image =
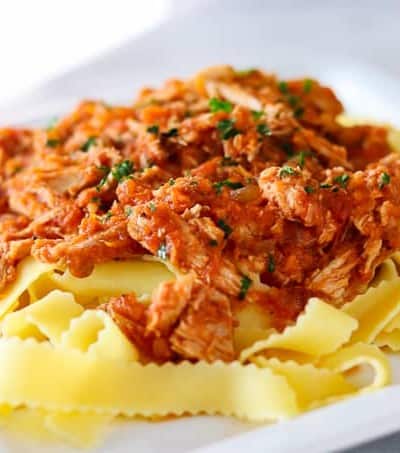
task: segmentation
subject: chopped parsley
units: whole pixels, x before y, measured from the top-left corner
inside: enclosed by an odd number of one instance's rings
[[[157,125],[152,125],[148,127],[147,128],[147,132],[152,134],[157,135],[159,134],[159,126]]]
[[[320,188],[324,189],[328,189],[332,187],[332,184],[326,183],[320,183]]]
[[[282,94],[288,94],[289,92],[288,86],[287,82],[284,81],[280,81],[278,84],[278,88]]]
[[[303,92],[307,94],[311,92],[313,85],[313,81],[310,79],[305,79],[303,82]]]
[[[233,106],[230,102],[221,100],[214,97],[209,100],[209,107],[211,112],[214,113],[221,111],[228,113],[229,113],[233,110]]]
[[[292,108],[294,108],[298,106],[300,100],[298,96],[289,94],[287,97],[287,101]]]
[[[293,147],[291,143],[282,143],[282,145],[281,146],[284,151],[288,157],[293,157],[295,153]]]
[[[278,83],[278,87],[281,92],[284,96],[285,99],[293,110],[294,115],[296,118],[300,118],[303,114],[304,113],[304,109],[300,104],[301,99],[297,96],[296,95],[290,94],[288,86],[286,82],[282,81]]]
[[[104,174],[104,175],[97,186],[96,185],[96,190],[99,191],[105,184],[107,182],[108,176],[110,172],[111,171],[109,167],[103,165],[97,168],[102,171]]]
[[[160,259],[165,260],[167,260],[168,255],[167,246],[165,243],[163,244],[161,244],[157,251],[157,255]]]
[[[222,219],[218,219],[217,222],[217,226],[223,230],[225,234],[225,238],[227,238],[233,231],[233,229]]]
[[[240,290],[238,296],[239,300],[244,300],[250,287],[252,283],[252,280],[247,276],[243,276],[241,280],[241,285]]]
[[[304,167],[305,162],[306,152],[304,151],[300,151],[297,157],[299,167],[302,168]]]
[[[236,70],[235,72],[236,76],[241,77],[245,77],[249,75],[250,75],[256,71],[256,69],[252,68],[248,68],[250,69]]]
[[[229,180],[225,180],[221,181],[213,183],[213,187],[218,195],[222,193],[222,189],[223,187],[227,187],[234,190],[244,187],[242,183],[238,182],[233,182]]]
[[[300,118],[304,113],[304,108],[300,106],[298,107],[296,107],[294,111],[294,115],[296,118]]]
[[[383,172],[380,176],[380,178],[378,186],[380,190],[382,190],[384,186],[388,185],[389,184],[391,179],[389,174],[385,172]]]
[[[314,154],[311,151],[303,150],[297,154],[297,158],[298,164],[300,168],[303,168],[305,163],[305,159],[306,157],[310,157]]]
[[[221,166],[238,166],[239,164],[239,163],[230,157],[223,156],[221,162]]]
[[[156,204],[155,206],[154,202],[149,202],[149,208],[151,212],[155,212],[157,209]]]
[[[178,136],[178,129],[176,128],[171,128],[166,132],[162,133],[162,137],[167,138],[175,137]]]
[[[119,182],[128,177],[133,173],[134,169],[132,161],[128,160],[127,160],[115,165],[112,170],[112,174],[115,180]]]
[[[109,220],[113,215],[111,212],[112,211],[109,211],[103,216],[102,221],[103,223]]]
[[[94,136],[90,136],[86,141],[81,147],[81,149],[83,152],[87,152],[90,148],[92,146],[96,144],[96,141],[98,139]]]
[[[218,245],[218,241],[214,239],[212,239],[209,241],[209,245],[212,247],[217,247]]]
[[[271,135],[271,131],[267,125],[265,124],[258,124],[257,127],[257,132],[262,136],[269,136]]]
[[[268,261],[267,268],[268,272],[272,273],[274,272],[276,267],[274,257],[270,252],[268,256]]]
[[[280,169],[279,174],[279,176],[281,179],[287,176],[295,176],[297,175],[297,171],[293,168],[289,166],[284,166]]]
[[[59,146],[60,142],[60,140],[56,139],[48,139],[46,143],[46,146],[51,148],[55,148],[55,147]]]
[[[264,113],[261,109],[260,111],[255,110],[251,110],[251,114],[254,120],[256,121],[260,120],[261,116],[262,117]]]
[[[315,192],[315,189],[311,186],[305,186],[304,189],[307,194],[311,194]]]
[[[347,187],[350,177],[348,174],[343,174],[334,178],[334,181],[337,183],[344,189]]]
[[[168,182],[169,186],[173,186],[175,183],[175,179],[174,178],[170,178]]]
[[[234,127],[235,120],[231,119],[225,119],[218,122],[217,127],[220,133],[220,135],[223,140],[227,140],[234,137],[239,134],[240,134],[240,131]]]
[[[124,211],[126,216],[129,217],[132,213],[132,207],[130,206],[126,206]]]

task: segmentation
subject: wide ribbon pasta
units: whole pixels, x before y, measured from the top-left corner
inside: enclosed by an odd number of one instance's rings
[[[377,347],[366,343],[383,341],[384,335],[399,334],[400,279],[393,261],[387,261],[379,270],[374,286],[342,309],[336,308],[317,298],[310,299],[303,314],[298,318],[296,324],[279,333],[269,328],[267,320],[260,317],[255,307],[241,314],[241,324],[235,331],[235,345],[241,351],[240,361],[227,364],[220,362],[209,364],[204,362],[157,365],[140,363],[138,352],[104,311],[85,308],[79,302],[81,298],[95,299],[105,293],[101,282],[106,272],[112,277],[123,268],[115,263],[97,267],[91,277],[86,278],[87,286],[67,272],[61,274],[46,265],[40,266],[30,259],[23,263],[22,268],[34,270],[28,279],[26,271],[11,293],[16,300],[7,302],[9,311],[18,304],[18,298],[25,291],[30,292],[32,304],[6,315],[1,323],[0,356],[0,423],[11,431],[19,424],[27,433],[32,428],[44,438],[47,432],[49,440],[59,438],[75,445],[88,446],[100,437],[108,423],[117,415],[134,416],[158,416],[202,413],[232,415],[252,421],[279,420],[340,399],[387,385],[391,378],[388,360]],[[122,272],[116,279],[117,283],[108,289],[108,295],[134,290],[137,286],[142,294],[148,294],[155,283],[173,277],[169,270],[162,270],[159,262],[147,262],[142,274],[134,274],[140,267],[136,261],[124,263],[130,270],[132,278]],[[360,365],[372,366],[375,379],[360,388],[348,379],[348,372]],[[153,280],[145,280],[154,271]]]
[[[332,352],[348,341],[352,333],[357,327],[358,323],[355,319],[343,312],[316,298],[309,299],[309,301],[303,314],[299,316],[295,325],[288,327],[281,333],[274,333],[264,340],[258,341],[248,348],[242,351],[240,355],[240,359],[243,363],[250,357],[266,349],[282,349],[306,354],[312,356],[321,356]],[[329,319],[329,323],[326,323],[326,319]]]

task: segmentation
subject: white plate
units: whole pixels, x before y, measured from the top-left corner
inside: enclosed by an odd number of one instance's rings
[[[375,45],[378,37],[368,38],[370,29],[357,29],[358,39],[353,39],[353,30],[346,25],[346,15],[318,11],[317,2],[308,2],[314,6],[304,11],[294,10],[294,2],[284,1],[275,3],[282,5],[283,11],[267,7],[267,2],[254,2],[252,10],[240,10],[239,2],[222,1],[213,9],[197,8],[187,15],[168,22],[158,29],[71,73],[55,79],[31,95],[11,105],[0,108],[1,123],[26,123],[36,120],[45,124],[49,118],[66,111],[82,97],[100,97],[110,101],[129,102],[136,90],[145,83],[155,83],[174,75],[188,75],[205,65],[227,62],[243,67],[258,65],[279,72],[283,76],[312,75],[331,85],[341,97],[350,113],[400,124],[400,98],[399,81],[379,68],[359,58]],[[250,452],[257,453],[268,451],[306,453],[333,451],[373,439],[400,429],[400,387],[396,385],[371,395],[355,398],[305,414],[293,420],[274,425],[257,426],[222,417],[196,417],[158,423],[140,421],[122,424],[115,428],[96,453],[140,453],[200,451],[204,453]],[[67,447],[41,446],[30,443],[21,443],[4,436],[0,441],[0,450],[5,452],[32,453],[44,452],[69,453],[76,450]],[[371,14],[371,5],[376,2],[365,1],[354,13],[355,17]],[[400,358],[393,357],[394,382],[400,385]],[[391,26],[390,17],[386,17],[388,30]],[[394,45],[388,35],[387,46]],[[381,40],[386,35],[382,29]]]

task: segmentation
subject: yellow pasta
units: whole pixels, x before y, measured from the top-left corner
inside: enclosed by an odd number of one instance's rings
[[[211,364],[201,363],[193,364],[186,362],[176,365],[171,363],[161,366],[116,360],[83,353],[75,349],[55,348],[48,343],[12,338],[0,340],[0,402],[16,406],[23,404],[29,407],[38,407],[51,411],[67,412],[71,411],[90,412],[113,415],[121,414],[129,416],[138,415],[142,416],[192,413],[200,413],[233,415],[255,421],[281,419],[297,413],[294,397],[285,380],[268,369],[261,369],[252,364],[248,365],[216,363]],[[49,387],[48,382],[58,383]]]
[[[355,319],[343,312],[316,298],[311,298],[308,303],[304,313],[298,319],[295,326],[288,327],[280,334],[274,333],[264,340],[258,341],[248,348],[241,352],[240,359],[243,362],[252,356],[266,349],[283,349],[306,354],[312,356],[319,356],[327,354],[337,350],[340,346],[348,341],[352,333],[357,327],[358,323]],[[326,319],[329,319],[329,323],[326,323]]]
[[[318,363],[319,366],[330,369],[335,372],[344,372],[362,364],[370,365],[374,371],[374,378],[371,384],[359,390],[360,393],[364,393],[385,386],[391,382],[391,374],[389,362],[387,358],[376,346],[363,343],[359,343],[341,349],[338,351],[328,356],[321,359]]]
[[[299,411],[307,410],[311,405],[320,404],[327,398],[337,397],[355,392],[356,388],[349,382],[345,378],[342,374],[323,368],[318,368],[312,364],[301,365],[293,361],[287,361],[283,362],[276,359],[268,359],[259,356],[252,359],[252,362],[261,367],[269,368],[278,374],[286,378],[290,386],[295,393]]]
[[[73,294],[54,290],[38,302],[28,306],[18,311],[11,313],[6,316],[1,324],[1,330],[3,337],[8,337],[17,336],[22,339],[29,338],[44,339],[48,339],[54,344],[60,341],[61,334],[68,328],[71,319],[83,313],[83,308],[75,302]]]
[[[29,286],[42,275],[52,270],[53,266],[39,262],[31,257],[27,257],[18,265],[17,272],[17,279],[10,285],[7,288],[0,296],[0,318],[4,316],[7,312],[14,310],[18,305],[18,299]]]
[[[109,358],[128,360],[135,360],[139,357],[136,348],[128,340],[105,312],[98,310],[84,310],[80,305],[76,303],[72,294],[55,290],[39,301],[16,312],[8,314],[4,319],[1,325],[2,334],[4,338],[17,337],[21,339],[32,338],[39,340],[48,340],[51,344],[61,346],[65,348],[72,348]]]
[[[374,279],[371,284],[371,286],[375,287],[379,285],[382,281],[387,281],[392,280],[396,278],[398,278],[398,274],[396,266],[393,260],[394,259],[388,259],[381,264],[377,270],[377,273]]]
[[[18,422],[25,433],[36,432],[36,437],[49,440],[60,439],[77,446],[92,446],[105,432],[105,428],[116,415],[163,416],[169,414],[200,413],[232,415],[254,421],[283,419],[342,398],[382,387],[390,382],[390,368],[387,360],[377,347],[359,341],[393,344],[399,335],[400,303],[400,279],[392,260],[383,264],[377,274],[375,286],[340,310],[316,298],[310,299],[304,312],[294,325],[278,333],[269,328],[269,318],[260,316],[257,307],[249,307],[239,314],[240,326],[235,329],[235,345],[241,352],[240,361],[250,363],[169,363],[162,366],[140,364],[137,350],[126,338],[107,313],[100,310],[86,309],[78,303],[79,297],[97,298],[104,292],[101,281],[106,273],[116,284],[108,289],[108,295],[132,291],[138,287],[140,294],[147,295],[158,282],[173,278],[174,274],[158,262],[148,261],[140,274],[134,274],[140,267],[139,260],[123,263],[128,272],[121,272],[120,262],[97,267],[91,277],[86,278],[88,287],[80,286],[81,281],[67,273],[61,274],[46,266],[37,266],[35,260],[24,261],[24,268],[34,270],[30,278],[24,277],[13,294],[31,291],[32,304],[6,315],[1,322],[0,355],[0,424],[15,432]],[[374,381],[360,389],[347,379],[347,371],[359,365],[371,365],[374,370]]]
[[[380,124],[383,126],[387,127],[388,131],[388,141],[394,151],[400,151],[400,131],[398,128],[394,128],[393,125],[379,123],[373,119],[358,117],[349,116],[345,114],[342,114],[337,117],[339,123],[345,126],[350,126],[368,124]]]
[[[149,296],[154,288],[160,283],[175,278],[175,274],[170,271],[166,265],[158,261],[150,260],[137,259],[126,261],[113,261],[104,263],[97,265],[92,273],[87,278],[79,278],[75,277],[67,270],[62,274],[54,273],[50,276],[54,286],[62,290],[71,292],[78,297],[81,296],[92,298],[117,296],[123,294],[134,292],[139,296]]]
[[[382,281],[376,288],[372,287],[364,294],[357,297],[351,302],[345,305],[342,310],[359,321],[359,328],[354,332],[351,338],[351,342],[354,343],[362,341],[370,344],[385,327],[400,311],[400,278],[398,277],[388,281]]]

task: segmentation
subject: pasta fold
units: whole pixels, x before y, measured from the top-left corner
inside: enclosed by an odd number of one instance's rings
[[[0,319],[7,313],[17,308],[19,297],[28,289],[31,284],[44,274],[51,271],[55,266],[40,262],[31,257],[27,257],[17,266],[17,276],[14,282],[12,282],[0,296]]]
[[[242,366],[238,363],[226,364],[219,362],[211,364],[203,363],[192,364],[187,362],[176,364],[169,363],[162,366],[153,364],[143,365],[136,362],[108,359],[91,354],[83,353],[77,349],[55,348],[47,342],[11,338],[0,340],[0,403],[5,403],[14,407],[22,404],[32,408],[39,407],[48,411],[94,413],[110,415],[143,416],[191,413],[199,413],[232,415],[254,421],[282,419],[298,413],[294,393],[284,378],[267,369],[261,369],[252,364]],[[50,386],[46,382],[57,383]]]
[[[266,349],[280,349],[292,351],[318,357],[332,352],[348,341],[352,333],[357,327],[358,323],[355,319],[343,312],[317,298],[311,298],[309,301],[303,314],[299,316],[295,325],[288,327],[281,333],[274,333],[264,340],[258,341],[248,348],[242,351],[240,355],[240,360],[244,362],[254,355]],[[326,323],[326,319],[329,319],[329,323]]]

